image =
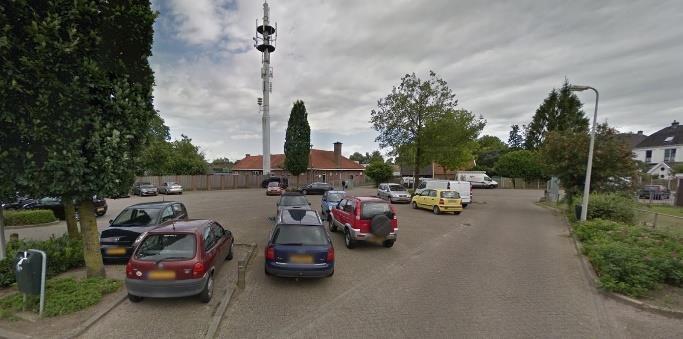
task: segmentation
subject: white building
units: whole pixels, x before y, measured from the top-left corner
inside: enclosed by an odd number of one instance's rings
[[[661,179],[669,179],[673,178],[672,167],[676,164],[683,163],[683,127],[679,127],[679,122],[675,121],[669,126],[656,132],[637,144],[633,150],[635,160],[641,161],[651,166],[647,173],[656,175]]]

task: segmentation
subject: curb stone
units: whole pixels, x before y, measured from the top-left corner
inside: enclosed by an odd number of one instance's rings
[[[22,229],[26,228],[43,227],[55,225],[63,221],[61,220],[56,220],[51,222],[38,224],[24,225],[4,226],[5,230]]]
[[[13,339],[26,339],[31,338],[33,337],[27,335],[15,332],[0,328],[0,338]]]
[[[623,304],[629,305],[642,310],[678,319],[683,319],[683,311],[676,310],[657,306],[617,293],[608,291],[600,287],[598,278],[591,264],[583,253],[583,247],[582,245],[576,236],[565,214],[562,219],[568,229],[580,259],[582,268],[591,285],[599,291],[603,295]],[[536,204],[536,205],[553,210],[557,212],[562,212],[559,209],[542,204]]]
[[[67,339],[75,338],[81,335],[87,330],[95,323],[120,304],[127,298],[127,294],[125,291],[125,286],[122,286],[122,290],[119,296],[114,299],[106,308],[98,312],[89,318],[75,329],[63,337]]]
[[[221,322],[229,304],[232,298],[236,294],[237,288],[236,283],[231,286],[229,286],[224,298],[219,305],[216,312],[213,315],[206,334],[204,337],[206,339],[210,339],[215,338],[218,328]],[[234,244],[241,246],[249,246],[249,252],[245,257],[246,267],[248,270],[249,263],[253,257],[256,251],[257,246],[255,242],[250,244]]]

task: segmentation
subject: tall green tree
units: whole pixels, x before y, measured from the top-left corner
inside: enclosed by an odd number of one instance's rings
[[[376,138],[382,148],[390,148],[392,155],[398,155],[402,164],[408,164],[413,170],[413,175],[416,182],[419,169],[433,161],[426,154],[425,144],[427,140],[424,131],[429,122],[437,120],[456,107],[457,101],[453,92],[448,86],[446,81],[438,77],[434,72],[430,71],[428,80],[422,80],[414,74],[407,74],[402,77],[399,85],[393,87],[392,91],[385,97],[379,100],[377,109],[372,109],[370,122],[380,135]]]
[[[307,171],[309,163],[309,157],[311,145],[310,138],[310,126],[307,119],[307,112],[303,101],[297,100],[294,104],[291,111],[286,132],[284,148],[285,158],[284,168],[297,178],[297,187],[299,184],[299,175]]]
[[[478,147],[476,159],[476,165],[473,170],[484,171],[491,175],[498,175],[494,167],[495,163],[501,155],[502,155],[508,150],[508,146],[498,137],[487,135],[485,135],[478,139]]]
[[[590,136],[587,132],[555,131],[549,133],[541,151],[543,162],[548,166],[548,174],[558,176],[569,197],[579,194],[583,190],[587,163]],[[628,177],[634,177],[637,170],[636,164],[632,157],[632,150],[624,144],[618,136],[618,132],[606,124],[598,125],[596,136],[591,178],[591,191],[605,190],[609,185],[609,178]]]
[[[508,147],[513,150],[518,150],[523,149],[525,140],[520,129],[519,125],[515,124],[511,126],[511,129],[509,133],[508,143]]]
[[[392,169],[391,165],[385,163],[377,160],[370,163],[365,169],[365,175],[372,179],[376,186],[377,186],[381,183],[388,181],[392,177],[393,173],[393,169]]]
[[[567,79],[559,90],[553,89],[548,96],[536,111],[530,124],[527,126],[525,144],[525,148],[531,150],[540,148],[547,134],[552,131],[584,132],[588,131],[588,127],[589,121],[582,109],[582,104],[578,97],[569,89],[569,84]]]
[[[541,178],[543,175],[543,165],[537,152],[526,150],[517,150],[506,153],[499,158],[495,164],[495,170],[497,174],[513,178],[513,187],[516,187],[515,178],[522,178],[527,180]]]
[[[447,170],[457,170],[470,163],[474,158],[479,145],[477,139],[484,127],[486,123],[484,119],[476,116],[470,112],[465,110],[450,110],[440,117],[428,122],[424,129],[425,143],[425,156],[440,165]]]
[[[81,0],[40,1],[16,0],[0,4],[1,17],[9,18],[0,29],[0,58],[3,62],[3,77],[0,83],[0,119],[19,139],[12,139],[7,153],[20,159],[11,161],[13,168],[2,175],[14,181],[22,192],[37,196],[59,196],[78,200],[87,276],[104,276],[92,196],[113,194],[117,189],[117,182],[131,174],[136,165],[134,160],[140,153],[147,137],[147,127],[155,115],[152,99],[153,73],[149,65],[155,15],[148,0],[96,2]]]
[[[378,162],[384,162],[384,158],[380,152],[376,150],[371,153],[368,156],[367,163]]]
[[[172,155],[170,158],[168,165],[168,172],[180,175],[195,175],[208,173],[208,164],[203,153],[198,146],[192,144],[192,139],[191,139],[185,135],[181,135],[181,139],[173,141],[171,144]]]
[[[361,164],[367,163],[365,161],[365,156],[359,152],[355,152],[348,158],[353,161],[356,161]]]

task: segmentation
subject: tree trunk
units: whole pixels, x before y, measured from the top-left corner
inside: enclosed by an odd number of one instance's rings
[[[414,162],[413,177],[413,192],[415,192],[417,188],[418,184],[419,167],[420,153],[420,147],[419,142],[416,143],[415,156]]]
[[[0,206],[0,260],[4,259],[6,256],[6,245],[4,231],[5,233],[4,224],[4,209],[1,203]]]
[[[78,226],[75,216],[75,207],[72,199],[65,197],[61,200],[63,200],[64,209],[67,226],[68,236],[72,239],[76,239],[80,237]]]
[[[80,205],[79,212],[82,231],[84,256],[87,277],[105,277],[105,272],[99,244],[99,234],[96,221],[92,199],[85,199],[80,201]]]

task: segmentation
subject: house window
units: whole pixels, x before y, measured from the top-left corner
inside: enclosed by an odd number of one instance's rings
[[[676,149],[674,148],[670,149],[665,149],[664,160],[664,161],[669,162],[673,162],[675,161],[676,153]]]
[[[652,156],[652,150],[646,150],[645,153],[645,161],[646,163],[650,163],[652,159],[651,160]]]

